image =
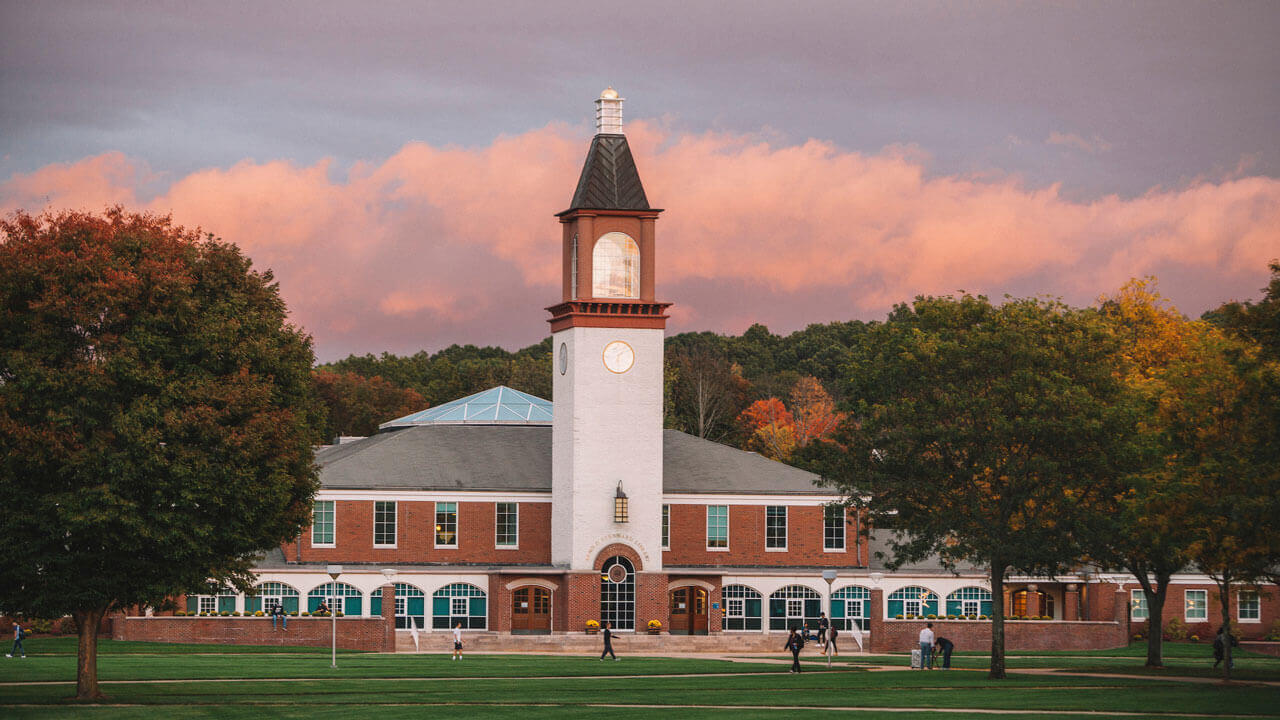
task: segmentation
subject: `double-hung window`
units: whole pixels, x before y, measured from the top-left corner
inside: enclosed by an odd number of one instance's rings
[[[311,541],[312,546],[333,546],[335,542],[334,524],[335,516],[335,502],[322,500],[314,502]]]
[[[1258,593],[1254,591],[1240,591],[1238,595],[1238,620],[1242,622],[1260,622],[1260,605]]]
[[[374,506],[374,547],[395,547],[397,543],[397,503],[393,501],[375,501]]]
[[[661,549],[670,549],[670,505],[662,504],[661,527]]]
[[[500,548],[518,548],[518,503],[510,502],[497,502],[496,507],[496,534],[495,545]]]
[[[729,509],[728,505],[708,505],[707,510],[706,535],[706,547],[711,550],[727,550],[729,546],[729,525],[728,521]]]
[[[767,550],[785,550],[787,546],[787,506],[766,506],[766,512],[765,545]]]
[[[1131,590],[1130,613],[1131,620],[1148,620],[1149,614],[1145,594],[1141,589]]]
[[[435,507],[435,546],[456,548],[458,544],[457,533],[457,502],[436,502]]]
[[[1195,590],[1189,589],[1185,591],[1185,620],[1188,622],[1202,622],[1208,620],[1207,594],[1207,590]]]
[[[837,505],[829,505],[824,507],[824,551],[845,551],[845,533],[846,525],[844,507]]]

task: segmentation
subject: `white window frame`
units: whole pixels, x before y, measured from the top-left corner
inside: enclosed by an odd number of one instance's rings
[[[336,501],[332,500],[315,500],[313,506],[313,520],[311,530],[311,547],[316,548],[336,548]],[[321,503],[329,503],[331,507],[331,530],[333,542],[325,543],[316,542],[315,537],[315,506]]]
[[[921,617],[924,604],[924,601],[917,599],[903,599],[903,613],[904,617],[912,616]]]
[[[663,504],[662,509],[661,528],[662,532],[661,543],[661,550],[670,550],[670,504]]]
[[[459,546],[460,527],[459,508],[459,503],[455,501],[438,501],[433,504],[432,525],[433,539],[435,548],[449,549],[457,549]],[[441,504],[453,505],[454,533],[454,542],[451,544],[443,544],[439,542],[439,535],[436,530]]]
[[[1203,589],[1188,589],[1184,591],[1184,620],[1189,623],[1194,622],[1208,622],[1208,591]],[[1203,606],[1203,615],[1192,616],[1191,612],[1195,607],[1191,597],[1193,593],[1198,595],[1202,598]]]
[[[450,617],[464,616],[469,617],[469,603],[470,597],[454,596],[450,596]]]
[[[218,595],[198,595],[197,613],[201,613],[216,614],[218,605]]]
[[[514,502],[502,501],[500,502],[495,502],[495,548],[501,550],[519,550],[519,502]],[[509,505],[514,506],[515,525],[514,542],[507,544],[499,543],[499,531],[501,527],[499,509],[504,505]],[[455,539],[457,538],[456,529],[456,512],[455,515]]]
[[[705,536],[706,550],[712,552],[728,552],[730,548],[730,505],[710,505],[706,506],[706,523]],[[712,508],[724,508],[724,529],[725,545],[722,547],[714,547],[710,545],[711,539],[710,531],[711,523],[710,523]]]
[[[785,552],[788,550],[789,538],[789,511],[788,506],[782,505],[765,505],[765,552]],[[769,514],[771,509],[782,509],[783,533],[782,539],[783,543],[781,546],[769,547]]]
[[[373,547],[383,549],[393,549],[398,547],[398,501],[374,501],[373,510],[373,521],[372,525]],[[378,543],[378,506],[389,502],[393,507],[392,515],[393,521],[393,540],[390,544],[384,543]]]
[[[1149,616],[1149,608],[1147,607],[1145,593],[1140,589],[1131,589],[1130,594],[1130,619],[1144,621],[1148,620]]]
[[[804,619],[804,598],[791,598],[789,597],[785,599],[786,603],[786,620]]]
[[[736,618],[741,618],[745,617],[745,598],[727,598],[725,601],[725,610],[726,616]]]
[[[1261,603],[1260,594],[1256,591],[1241,590],[1237,592],[1237,621],[1241,623],[1261,623]],[[1244,615],[1244,602],[1247,595],[1250,598],[1254,614],[1251,618]]]
[[[962,614],[966,615],[977,615],[981,614],[981,601],[976,599],[961,599],[961,606]]]
[[[841,545],[837,548],[827,547],[827,507],[823,506],[823,551],[829,553],[843,553],[847,552],[848,541],[847,513],[844,507],[839,507],[839,522],[841,525]]]

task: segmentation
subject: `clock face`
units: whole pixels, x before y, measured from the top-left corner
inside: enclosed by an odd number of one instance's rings
[[[564,375],[567,371],[568,363],[568,356],[566,344],[562,343],[559,350],[558,365],[560,374]]]
[[[619,374],[627,372],[633,365],[635,358],[634,349],[624,341],[613,341],[606,345],[603,352],[603,361],[606,368],[613,373]]]

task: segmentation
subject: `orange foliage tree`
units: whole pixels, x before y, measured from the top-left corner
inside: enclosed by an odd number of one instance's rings
[[[804,447],[816,439],[828,436],[844,418],[844,414],[837,412],[834,401],[816,377],[806,376],[798,379],[790,394],[792,412],[794,417],[793,427],[796,447]]]
[[[777,397],[771,397],[755,401],[739,415],[739,421],[748,432],[747,446],[774,460],[783,461],[787,459],[796,446],[793,415]]]

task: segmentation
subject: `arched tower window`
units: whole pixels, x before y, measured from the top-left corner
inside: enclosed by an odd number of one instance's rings
[[[596,242],[592,253],[593,297],[639,298],[640,270],[639,250],[635,241],[629,236],[620,232],[611,232],[602,236]]]
[[[634,567],[626,557],[614,556],[604,562],[601,572],[600,601],[602,626],[605,621],[611,622],[613,630],[633,630],[635,626],[635,590]],[[616,566],[621,566],[623,571],[610,571]]]

